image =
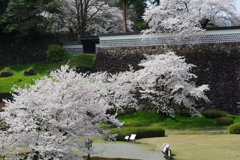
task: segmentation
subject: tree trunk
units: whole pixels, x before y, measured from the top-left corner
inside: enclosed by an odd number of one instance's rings
[[[209,22],[209,19],[203,19],[201,22],[202,29],[206,29],[207,26]]]
[[[123,27],[124,32],[127,32],[127,26],[126,13],[127,7],[126,0],[124,0],[123,3],[123,25],[124,29]]]

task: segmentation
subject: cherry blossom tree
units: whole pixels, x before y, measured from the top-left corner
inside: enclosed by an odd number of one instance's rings
[[[23,146],[29,150],[28,159],[38,158],[48,160],[52,158],[57,159],[81,159],[82,154],[92,152],[87,150],[84,146],[84,140],[90,137],[103,137],[106,139],[113,139],[115,135],[110,135],[107,130],[102,129],[103,125],[107,125],[119,127],[123,124],[116,120],[115,115],[108,114],[107,111],[113,108],[121,109],[124,106],[130,105],[134,108],[135,101],[128,92],[130,90],[123,86],[124,90],[116,83],[112,84],[111,80],[107,81],[108,77],[107,73],[98,73],[89,75],[83,74],[78,74],[67,66],[62,66],[61,69],[51,72],[50,77],[44,77],[39,80],[36,80],[35,85],[26,86],[26,89],[15,88],[13,96],[13,101],[6,101],[6,110],[0,114],[2,121],[10,128],[0,138],[2,143],[0,148],[5,148],[9,155],[20,155]]]
[[[62,20],[63,27],[62,28],[78,33],[79,36],[83,36],[88,35],[100,33],[106,33],[118,31],[119,32],[123,32],[123,28],[119,26],[123,23],[122,19],[122,14],[121,10],[116,7],[114,7],[110,6],[106,0],[58,0],[61,5],[62,16],[59,17],[60,20]],[[127,26],[130,31],[132,31],[131,26],[131,22],[127,20]]]
[[[106,10],[99,11],[99,12],[93,19],[89,25],[88,24],[87,32],[96,34],[105,33],[115,33],[124,32],[124,30],[122,26],[123,22],[123,19],[122,12],[119,8],[115,7],[110,7]],[[126,23],[127,31],[131,32],[133,31],[132,26],[133,22],[127,19],[126,18]]]
[[[194,83],[194,79],[198,77],[195,74],[191,73],[191,69],[196,66],[192,64],[187,64],[184,57],[177,56],[174,52],[167,52],[166,54],[154,55],[147,56],[139,65],[143,67],[142,69],[135,71],[131,70],[127,72],[122,73],[119,76],[127,82],[132,84],[133,92],[141,92],[141,98],[149,102],[156,107],[158,112],[168,114],[174,117],[174,108],[181,106],[191,111],[192,115],[201,115],[195,108],[196,102],[198,101],[209,102],[209,100],[205,94],[209,89],[208,85],[204,85],[198,86]]]
[[[175,35],[182,36],[184,37],[189,36],[202,35],[204,30],[208,25],[221,26],[229,26],[239,24],[239,20],[236,15],[235,0],[224,0],[226,1],[218,0],[161,0],[159,5],[151,9],[146,11],[144,16],[144,20],[148,22],[149,28],[142,32],[145,34],[152,34],[171,33]]]

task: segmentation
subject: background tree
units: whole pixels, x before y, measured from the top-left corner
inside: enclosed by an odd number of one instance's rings
[[[55,12],[54,8],[56,7],[57,3],[53,0],[47,0],[43,1],[35,0],[13,0],[8,3],[4,13],[0,16],[0,26],[1,26],[4,33],[11,34],[17,41],[26,38],[33,38],[37,36],[38,36],[41,31],[41,29],[45,28],[45,24],[46,20],[42,14],[44,12]],[[5,3],[1,3],[6,7],[6,0]]]
[[[6,9],[9,2],[9,0],[1,0],[0,3],[0,15],[4,13]]]
[[[116,4],[117,6],[121,8],[123,12],[122,17],[123,15],[123,24],[124,32],[128,32],[126,25],[127,23],[126,24],[127,19],[128,19],[132,20],[134,24],[133,25],[134,29],[139,31],[140,30],[144,28],[144,29],[146,28],[146,24],[142,18],[143,14],[144,14],[145,10],[147,7],[147,1],[145,0],[119,0]],[[133,14],[129,14],[128,16],[128,9],[133,11]]]
[[[123,27],[124,25],[123,29],[124,27],[124,32],[127,32],[127,21],[126,23],[127,17],[127,13],[126,15],[127,11],[127,0],[122,0],[122,4],[123,8],[122,6],[123,12]]]
[[[147,1],[145,0],[132,0],[132,5],[131,3],[130,7],[134,12],[135,14],[129,17],[134,23],[133,26],[136,31],[140,31],[147,28],[148,27],[146,22],[143,20],[142,16],[144,15],[145,11],[146,10],[148,6],[147,5]]]
[[[9,0],[1,0],[0,3],[0,18],[5,11],[9,2]],[[1,41],[2,37],[5,37],[3,33],[3,27],[0,22],[0,39]]]
[[[116,33],[123,32],[122,21],[123,17],[122,16],[122,11],[116,7],[110,7],[109,9],[101,11],[95,16],[89,24],[87,30],[87,32],[96,34],[107,33]],[[131,32],[132,30],[133,32],[132,25],[133,21],[127,20],[127,30]]]
[[[162,0],[159,6],[157,6],[149,10],[147,10],[144,16],[144,20],[147,21],[150,28],[145,30],[143,33],[147,34],[158,33],[172,33],[176,35],[183,36],[188,36],[200,34],[201,35],[206,27],[211,24],[217,26],[231,26],[236,24],[240,21],[237,19],[235,7],[235,1],[233,0],[221,1],[223,0],[207,0],[203,1],[199,0]]]
[[[64,23],[69,25],[64,27],[73,32],[77,32],[79,36],[90,35],[96,33],[93,31],[101,31],[105,33],[107,32],[111,32],[112,30],[116,30],[116,28],[120,29],[120,31],[124,29],[122,29],[118,28],[120,22],[121,23],[122,23],[119,18],[119,14],[121,13],[119,9],[108,4],[108,1],[90,0],[59,0],[59,1],[62,5],[61,9],[63,12],[64,17],[61,18]],[[108,19],[110,17],[113,19]],[[118,20],[115,19],[118,18]]]

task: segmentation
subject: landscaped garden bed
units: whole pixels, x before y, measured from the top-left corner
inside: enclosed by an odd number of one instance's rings
[[[43,76],[48,74],[51,70],[53,70],[57,69],[62,65],[69,63],[72,68],[77,67],[89,67],[89,68],[93,67],[95,61],[96,55],[94,54],[80,54],[76,55],[66,55],[64,56],[62,61],[60,62],[41,62],[29,64],[21,65],[4,66],[0,66],[0,74],[3,72],[5,76],[6,74],[10,76],[0,77],[0,93],[8,93],[12,91],[11,89],[14,85],[22,87],[25,87],[25,84],[33,84],[34,80],[34,79],[38,79]],[[28,72],[31,71],[31,73]],[[32,73],[35,72],[34,74]]]

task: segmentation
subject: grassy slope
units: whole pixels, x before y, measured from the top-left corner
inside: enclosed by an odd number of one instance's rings
[[[61,65],[68,64],[72,67],[80,66],[83,67],[93,67],[96,56],[95,54],[79,54],[77,55],[67,55],[65,56],[63,61],[58,63],[46,62],[41,62],[29,64],[19,65],[4,66],[0,66],[0,71],[2,71],[5,67],[9,67],[13,72],[13,76],[9,77],[0,78],[0,93],[6,93],[10,92],[13,85],[18,85],[16,86],[24,87],[25,83],[32,84],[34,81],[34,79],[38,79],[42,76],[46,75],[52,70],[59,68]],[[37,75],[31,76],[24,76],[24,71],[26,71],[31,67],[36,71]]]

